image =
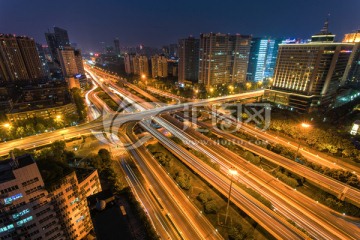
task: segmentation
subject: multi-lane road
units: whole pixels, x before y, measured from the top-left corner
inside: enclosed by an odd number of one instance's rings
[[[319,224],[317,229],[316,225],[318,224],[316,222],[312,222],[308,227],[313,227],[315,228],[315,232],[317,232],[319,237],[322,237],[321,236],[326,238],[326,236],[333,239],[340,239],[347,238],[347,236],[346,235],[342,235],[338,233],[337,234],[339,235],[334,234],[333,236],[332,233],[333,232],[335,232],[335,228],[334,230],[330,229],[330,231],[325,234],[322,233],[321,227]],[[140,107],[140,110],[145,110],[145,108],[144,107]],[[299,209],[297,215],[301,215],[301,211],[299,214]],[[302,219],[301,217],[299,218],[298,216],[297,220]],[[149,129],[146,130],[150,131]],[[300,210],[302,209],[300,208],[299,208]],[[294,215],[294,213],[291,214]]]
[[[357,231],[358,227],[351,223],[344,221],[341,216],[334,214],[334,212],[311,199],[288,187],[266,172],[225,148],[214,142],[191,128],[184,128],[183,124],[172,117],[164,116],[165,120],[161,120],[164,127],[181,139],[186,143],[207,155],[211,160],[219,163],[222,170],[226,172],[231,167],[238,169],[239,175],[238,181],[252,188],[271,201],[277,211],[287,218],[292,220],[312,235],[318,238],[345,239],[356,239],[360,237],[360,233]],[[185,129],[184,132],[179,129]]]

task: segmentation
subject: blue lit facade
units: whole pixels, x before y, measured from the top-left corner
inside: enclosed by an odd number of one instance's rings
[[[276,63],[277,54],[279,43],[281,43],[281,39],[261,38],[253,38],[251,44],[251,45],[248,70],[247,75],[247,80],[257,82],[262,81],[267,78],[272,78],[274,74],[274,71]]]

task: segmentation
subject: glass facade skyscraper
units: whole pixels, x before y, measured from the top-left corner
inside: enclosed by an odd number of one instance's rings
[[[264,80],[265,78],[269,78],[273,77],[279,43],[281,42],[281,39],[261,38],[253,38],[251,42],[251,46],[249,60],[249,65],[247,75],[247,80],[257,82]]]

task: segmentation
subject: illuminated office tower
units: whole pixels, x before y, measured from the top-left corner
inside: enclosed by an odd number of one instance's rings
[[[167,59],[165,56],[161,55],[155,55],[151,57],[152,72],[152,76],[153,78],[157,78],[158,77],[163,78],[168,76],[168,64]]]
[[[44,77],[44,74],[42,70],[42,66],[36,47],[34,40],[28,37],[11,35],[0,34],[0,81],[12,81],[32,79],[38,79]]]
[[[264,80],[264,79],[273,77],[275,65],[276,65],[276,60],[277,56],[278,46],[282,39],[260,38],[252,38],[251,42],[251,46],[249,59],[249,63],[247,75],[247,80],[252,81],[258,82]]]
[[[190,38],[180,39],[179,42],[179,51],[178,76],[178,80],[181,84],[185,81],[190,81],[194,83],[198,82],[199,60],[199,39],[195,39],[194,37],[188,37]]]
[[[345,43],[354,43],[355,45],[353,52],[350,58],[346,72],[346,78],[343,83],[344,85],[346,80],[350,83],[360,82],[360,30],[357,31],[352,33],[345,34],[345,36],[342,42]]]
[[[250,47],[251,36],[235,35],[217,33],[219,34],[209,33],[209,34],[200,34],[199,63],[199,83],[204,84],[207,89],[214,85],[219,84],[241,82],[245,82],[246,80],[247,71]]]
[[[327,31],[327,21],[324,27],[319,34],[312,36],[312,42],[305,44],[280,44],[279,49],[273,84],[270,90],[265,90],[264,99],[278,104],[295,111],[304,112],[310,112],[320,110],[325,111],[333,106],[337,89],[345,76],[345,72],[349,59],[354,47],[354,43],[337,43],[333,42],[335,36]]]
[[[21,239],[33,239],[62,240],[66,239],[60,225],[50,198],[36,163],[30,155],[26,155],[16,158],[14,157],[8,160],[0,161],[0,239],[4,240]]]

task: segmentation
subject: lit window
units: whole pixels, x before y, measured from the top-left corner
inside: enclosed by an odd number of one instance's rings
[[[12,224],[5,226],[1,228],[0,229],[0,233],[7,231],[14,228],[14,225]]]
[[[18,227],[19,226],[23,226],[22,225],[32,220],[33,218],[34,217],[30,216],[26,218],[17,222]]]
[[[13,219],[17,219],[17,218],[26,214],[30,212],[30,210],[28,209],[24,209],[24,210],[18,213],[12,215]]]
[[[14,201],[18,199],[23,197],[24,196],[20,193],[15,195],[14,195],[7,198],[4,198],[4,202],[6,205],[9,204]]]
[[[77,223],[83,220],[84,218],[83,214],[81,217],[76,220],[76,224]]]

